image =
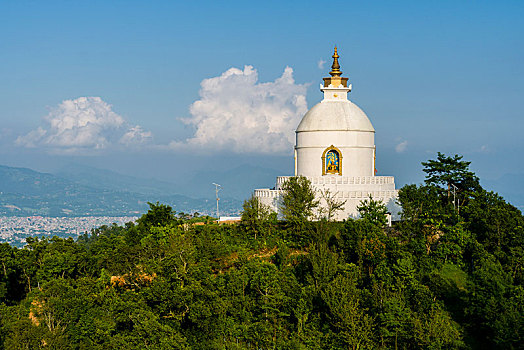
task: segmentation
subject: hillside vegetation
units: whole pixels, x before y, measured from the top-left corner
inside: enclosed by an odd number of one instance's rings
[[[287,207],[285,220],[279,221],[254,199],[246,201],[242,223],[238,225],[195,224],[193,219],[179,219],[168,205],[154,204],[135,224],[99,228],[75,241],[71,239],[30,240],[23,250],[0,244],[0,347],[7,349],[426,349],[520,349],[524,343],[524,218],[521,212],[494,193],[484,190],[461,157],[449,157],[439,154],[438,158],[422,164],[427,175],[425,185],[408,185],[400,190],[399,200],[403,208],[402,221],[389,228],[384,226],[383,207],[371,199],[360,207],[362,219],[334,223],[322,218],[311,222],[310,216]],[[308,183],[299,179],[295,182],[306,195]]]

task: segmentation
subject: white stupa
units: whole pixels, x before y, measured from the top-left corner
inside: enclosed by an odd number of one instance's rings
[[[388,207],[391,214],[395,217],[399,210],[396,200],[398,192],[395,188],[394,176],[375,176],[376,147],[374,141],[375,130],[365,113],[356,105],[349,100],[347,95],[353,86],[347,84],[348,78],[342,77],[338,60],[339,56],[335,47],[332,69],[330,73],[331,77],[325,78],[319,89],[324,93],[324,99],[305,114],[296,130],[295,161],[295,176],[305,176],[310,180],[323,206],[325,202],[321,197],[321,192],[327,190],[339,201],[345,201],[344,211],[337,212],[335,219],[340,220],[358,216],[357,206],[371,195],[374,200],[382,200]],[[290,176],[279,176],[274,189],[256,189],[253,194],[263,203],[278,211],[278,200],[282,193],[281,187]]]

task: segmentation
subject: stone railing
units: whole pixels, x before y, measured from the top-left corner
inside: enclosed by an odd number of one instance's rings
[[[371,195],[372,198],[376,200],[383,199],[395,198],[399,195],[397,190],[393,190],[391,191],[341,191],[336,193],[336,198],[347,199],[367,199]]]
[[[307,177],[313,185],[332,184],[359,184],[366,185],[364,184],[377,185],[394,184],[394,176],[356,176],[352,177],[344,176],[319,176],[317,177]],[[277,188],[281,188],[281,187],[285,181],[291,177],[289,176],[278,176],[277,179]]]
[[[280,190],[262,189],[255,189],[254,192],[254,196],[260,198],[275,198],[279,196],[281,192]]]
[[[369,198],[370,194],[374,199],[384,199],[395,198],[399,195],[397,190],[392,190],[388,191],[338,191],[334,193],[336,198],[352,200],[350,199],[356,199],[360,200]],[[254,191],[254,195],[259,198],[276,198],[282,194],[282,191],[278,190],[262,189],[257,189]]]

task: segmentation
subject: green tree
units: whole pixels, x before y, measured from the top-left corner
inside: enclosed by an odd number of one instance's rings
[[[462,212],[468,227],[472,232],[476,234],[477,239],[487,247],[491,251],[498,249],[502,249],[506,252],[510,250],[510,246],[515,248],[524,245],[524,218],[520,210],[509,204],[500,196],[494,192],[480,191],[475,193],[469,204]]]
[[[415,222],[421,220],[425,220],[429,218],[439,218],[445,216],[445,212],[442,207],[442,200],[439,194],[439,189],[434,186],[418,186],[414,184],[409,184],[402,187],[399,191],[398,201],[402,208],[402,212],[401,213],[403,221]]]
[[[310,180],[303,176],[294,176],[296,177],[291,177],[282,185],[283,193],[279,206],[284,218],[295,234],[299,234],[305,230],[307,225],[308,220],[312,218],[314,211],[314,209],[318,207],[319,201],[315,199],[315,193],[310,181]]]
[[[241,220],[242,224],[250,234],[251,232],[254,236],[255,240],[257,239],[257,234],[265,233],[269,227],[269,220],[272,213],[269,207],[263,204],[258,197],[253,196],[243,202],[243,211],[241,216]]]
[[[387,208],[381,200],[375,201],[370,194],[369,199],[361,201],[357,208],[362,219],[367,220],[372,223],[380,227],[384,227],[387,223]]]
[[[373,335],[373,318],[366,314],[361,306],[360,296],[361,292],[357,287],[357,273],[354,268],[346,275],[340,275],[331,282],[322,292],[322,298],[328,307],[331,315],[333,325],[339,330],[343,341],[347,346],[348,349],[370,349],[374,348],[372,339]]]
[[[338,256],[337,254],[332,252],[326,244],[321,242],[322,243],[315,243],[311,245],[308,259],[311,265],[311,274],[308,280],[309,284],[314,287],[317,292],[319,292],[324,289],[327,285],[335,276],[337,272]]]
[[[434,306],[429,314],[423,315],[422,319],[415,315],[412,321],[412,331],[414,334],[415,341],[420,348],[429,349],[460,349],[464,347],[460,326],[454,321],[446,311]]]
[[[170,205],[159,204],[159,202],[154,203],[148,202],[150,208],[146,214],[145,214],[137,220],[139,228],[144,229],[148,229],[155,226],[165,226],[171,224],[177,224],[178,222],[175,217],[175,213]]]
[[[346,204],[347,200],[337,200],[337,193],[333,193],[328,189],[324,189],[320,191],[321,203],[318,210],[319,214],[319,219],[325,218],[327,221],[331,221],[335,217],[337,212],[344,210],[344,205]]]
[[[16,258],[16,248],[12,247],[9,244],[5,243],[0,245],[0,303],[5,303],[10,305],[19,301],[25,296],[24,289],[24,285],[21,274],[19,263]]]
[[[446,186],[447,194],[448,199],[451,196],[452,186],[456,186],[460,192],[469,191],[475,191],[481,188],[478,177],[472,172],[469,169],[470,162],[462,160],[463,156],[456,155],[452,157],[445,156],[443,153],[438,152],[436,160],[429,160],[426,162],[422,162],[426,176],[425,183],[429,185],[442,186]]]

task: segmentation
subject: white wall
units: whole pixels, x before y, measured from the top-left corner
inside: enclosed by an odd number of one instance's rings
[[[296,132],[296,153],[297,175],[310,176],[322,176],[322,156],[325,149],[332,145],[338,148],[342,154],[342,176],[374,176],[374,132],[366,131],[320,131],[312,132]]]

